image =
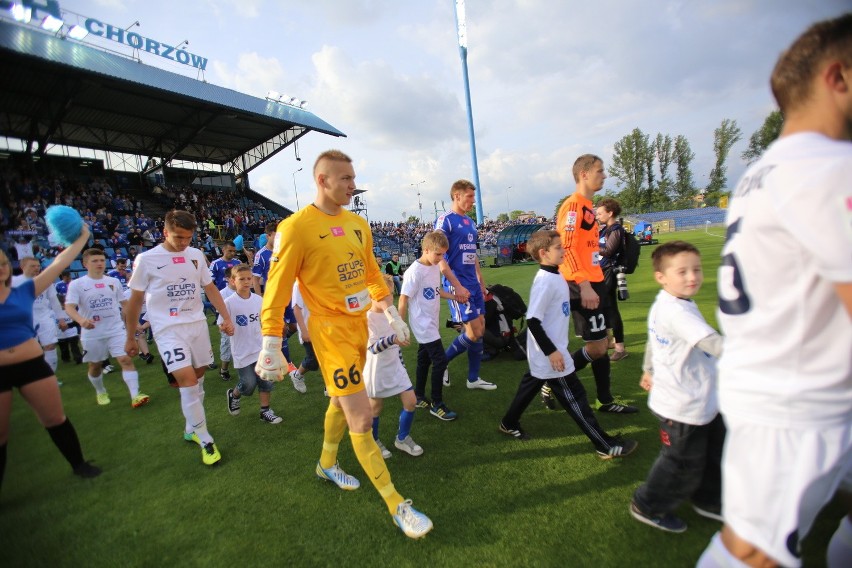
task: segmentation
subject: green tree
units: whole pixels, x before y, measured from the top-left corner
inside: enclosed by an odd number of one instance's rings
[[[509,215],[504,212],[499,214],[498,215],[496,220],[499,222],[505,222],[509,221]]]
[[[623,208],[637,210],[641,208],[642,202],[643,185],[646,179],[647,167],[647,157],[650,152],[649,145],[649,138],[637,127],[632,132],[624,137],[614,145],[614,150],[612,162],[607,169],[609,175],[617,179],[617,186],[622,189],[617,195]]]
[[[683,135],[678,135],[674,141],[672,155],[672,159],[675,166],[675,176],[672,194],[674,208],[688,208],[693,206],[693,200],[697,192],[695,186],[691,168],[691,164],[695,157],[688,141]]]
[[[783,116],[779,110],[774,110],[766,117],[762,126],[751,135],[748,147],[740,156],[750,164],[758,159],[772,142],[778,138],[783,127]]]
[[[656,158],[657,168],[659,175],[659,181],[653,193],[653,197],[652,206],[654,210],[664,210],[671,207],[672,199],[671,195],[672,187],[672,183],[671,176],[669,171],[673,160],[673,141],[670,135],[658,133],[653,145],[653,152]]]
[[[410,215],[407,219],[406,223],[418,223],[420,222],[419,218],[413,215]]]
[[[556,218],[561,207],[563,203],[567,198],[568,196],[566,195],[561,198],[560,198],[556,204],[554,212],[554,218]]]
[[[523,215],[527,212],[519,210],[518,210],[514,210],[509,213],[509,215],[510,219],[514,221],[515,220],[522,215]]]
[[[735,120],[723,119],[720,125],[714,132],[714,150],[716,158],[716,162],[710,173],[704,202],[709,205],[716,205],[727,184],[726,172],[727,168],[726,161],[731,147],[742,138],[742,133]]]

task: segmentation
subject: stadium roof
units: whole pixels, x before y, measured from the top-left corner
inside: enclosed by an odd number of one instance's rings
[[[251,96],[144,64],[140,62],[32,28],[0,20],[0,73],[4,85],[0,93],[0,134],[26,141],[28,152],[43,153],[49,145],[57,144],[139,155],[163,162],[178,160],[221,165],[223,169],[236,175],[249,171],[311,131],[337,136],[346,135],[307,110]]]

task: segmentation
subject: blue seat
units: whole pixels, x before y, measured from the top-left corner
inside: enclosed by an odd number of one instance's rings
[[[80,259],[76,259],[71,263],[70,267],[70,271],[81,271],[86,272],[86,270],[82,264],[81,260]]]
[[[115,255],[115,251],[113,248],[107,247],[104,250],[107,257],[112,259]]]

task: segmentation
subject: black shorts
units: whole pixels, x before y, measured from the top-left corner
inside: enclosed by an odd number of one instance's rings
[[[607,315],[609,311],[609,297],[608,288],[605,282],[591,282],[592,288],[598,295],[600,300],[597,309],[587,309],[582,306],[580,297],[579,286],[573,282],[569,282],[571,311],[576,335],[583,338],[587,342],[594,341],[606,338],[609,325]]]
[[[0,366],[0,392],[6,392],[10,391],[14,388],[20,388],[34,382],[53,376],[54,372],[45,360],[43,354],[35,358],[22,362],[9,365]]]

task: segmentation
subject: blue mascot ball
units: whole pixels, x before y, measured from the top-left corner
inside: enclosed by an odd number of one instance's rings
[[[67,206],[61,205],[56,205],[48,208],[46,212],[45,219],[50,232],[58,243],[64,246],[70,245],[80,236],[82,229],[83,221],[77,210]]]

